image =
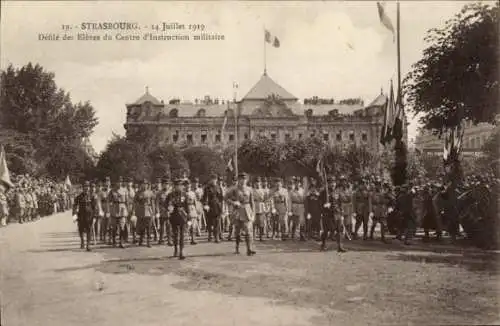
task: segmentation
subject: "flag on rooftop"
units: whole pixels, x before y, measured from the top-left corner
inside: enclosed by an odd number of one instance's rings
[[[391,20],[387,14],[385,8],[385,4],[380,2],[377,2],[378,11],[380,20],[382,24],[383,25],[389,30],[392,32],[393,36],[393,42],[395,39],[395,30]]]

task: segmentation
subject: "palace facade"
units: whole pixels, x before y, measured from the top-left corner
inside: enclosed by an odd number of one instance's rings
[[[383,94],[378,95],[373,102],[366,106],[360,101],[337,102],[313,97],[302,102],[274,81],[264,72],[260,79],[239,102],[208,98],[187,102],[174,99],[166,103],[150,94],[147,88],[145,94],[132,104],[126,104],[127,114],[126,122],[124,126],[128,134],[137,130],[147,128],[157,133],[161,143],[182,146],[206,146],[214,148],[222,148],[239,144],[245,140],[262,136],[282,142],[292,139],[301,139],[307,137],[320,137],[332,146],[346,147],[353,144],[367,147],[370,151],[378,152],[383,149],[379,141],[383,120],[383,112],[387,97]]]

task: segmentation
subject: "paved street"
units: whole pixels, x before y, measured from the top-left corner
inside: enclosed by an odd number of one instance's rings
[[[439,244],[420,244],[408,248],[395,241],[389,245],[371,241],[355,241],[346,243],[349,253],[319,252],[317,243],[269,241],[257,245],[257,256],[234,255],[234,242],[208,243],[201,237],[197,246],[186,245],[187,260],[183,261],[171,258],[172,248],[161,246],[121,249],[99,246],[91,254],[80,250],[76,230],[69,213],[63,213],[29,224],[13,225],[0,229],[0,276],[2,326],[65,325],[221,325],[325,325],[440,324],[479,324],[499,322],[497,254]]]

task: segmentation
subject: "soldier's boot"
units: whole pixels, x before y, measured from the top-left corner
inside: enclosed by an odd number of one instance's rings
[[[174,252],[173,257],[177,257],[178,255],[178,249],[177,244],[174,244]]]
[[[337,249],[338,252],[346,252],[346,250],[342,245],[342,232],[339,230],[336,235]]]
[[[179,258],[180,260],[184,260],[185,258],[185,256],[183,254],[183,248],[184,246],[182,242],[179,245]]]
[[[234,237],[236,237],[236,241],[235,254],[239,254],[240,253],[239,251],[240,239],[240,235],[238,234]]]
[[[208,233],[208,242],[211,242],[212,240],[212,236],[213,232],[212,227],[211,225],[207,227]]]
[[[90,252],[91,251],[90,246],[91,234],[89,231],[86,235],[86,251]]]
[[[246,234],[245,239],[247,250],[247,256],[251,256],[256,254],[257,253],[253,250],[252,249],[252,241],[250,236]]]
[[[232,223],[231,225],[230,223],[227,239],[227,241],[232,241],[233,227]]]
[[[385,234],[385,225],[383,224],[381,224],[381,241],[384,243],[388,243],[390,242],[386,239]]]
[[[146,243],[148,244],[146,244],[148,248],[151,248],[151,232],[150,228],[148,228],[146,238]]]
[[[374,230],[375,232],[376,223],[373,223],[370,229],[370,234],[369,239],[372,240],[374,239]]]
[[[305,234],[305,226],[303,225],[299,227],[299,233],[300,241],[306,241]]]
[[[259,227],[259,241],[261,242],[263,241],[264,227]]]
[[[123,242],[126,240],[125,235],[125,230],[120,230],[119,237],[119,247],[123,249],[124,247]]]
[[[192,228],[190,231],[191,243],[190,241],[191,245],[196,245],[197,243],[194,239],[194,234],[195,232]]]
[[[84,249],[85,248],[84,243],[83,232],[80,232],[80,238],[81,242],[80,249]]]

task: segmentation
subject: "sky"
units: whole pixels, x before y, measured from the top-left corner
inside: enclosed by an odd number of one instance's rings
[[[41,64],[46,70],[55,73],[56,84],[70,93],[73,102],[90,101],[96,110],[99,123],[90,139],[97,153],[102,151],[113,133],[123,134],[127,103],[131,103],[144,94],[146,85],[152,95],[167,102],[171,98],[193,101],[206,95],[213,97],[229,99],[233,97],[233,81],[239,84],[237,99],[243,97],[258,80],[264,71],[264,28],[280,40],[280,48],[267,46],[265,53],[268,75],[299,99],[315,96],[339,99],[361,97],[367,104],[380,94],[381,89],[388,91],[391,79],[397,84],[396,46],[391,32],[380,23],[376,2],[314,1],[279,2],[179,1],[160,2],[108,1],[85,2],[1,1],[0,68],[4,69],[10,64],[19,67],[29,62]],[[423,39],[429,29],[442,26],[468,2],[453,1],[402,1],[400,9],[401,21],[401,68],[403,77],[421,57],[426,44]],[[134,41],[116,40],[117,34],[146,34],[155,25],[162,26],[162,22],[205,26],[204,33],[224,35],[224,41],[160,41],[146,40]],[[64,34],[62,25],[69,25],[73,28],[67,34],[75,35],[82,32],[80,24],[88,22],[123,22],[137,22],[141,31],[88,31],[87,34],[102,35],[107,32],[114,38],[110,41],[39,41],[39,33]],[[386,2],[386,10],[395,28],[396,24],[396,2]],[[409,138],[416,137],[417,119],[412,119],[409,128]],[[170,30],[170,34],[197,34],[193,32]]]

